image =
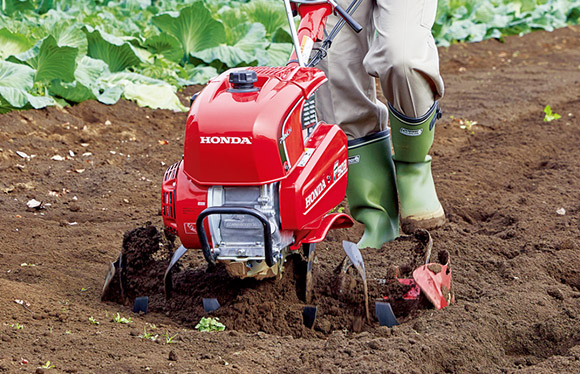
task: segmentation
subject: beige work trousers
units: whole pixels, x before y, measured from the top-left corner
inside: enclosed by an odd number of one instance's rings
[[[349,140],[358,138],[387,129],[387,107],[376,99],[375,77],[379,78],[383,94],[393,107],[406,116],[415,118],[423,116],[444,93],[444,84],[439,72],[439,60],[438,53],[431,31],[436,16],[437,0],[364,0],[354,14],[354,18],[365,28],[357,35],[347,24],[335,38],[328,52],[327,59],[317,66],[325,71],[330,81],[319,89],[316,98],[319,117],[326,122],[338,124],[346,134]],[[326,28],[328,33],[339,19],[336,15],[330,15]],[[346,9],[351,0],[338,0],[338,3]]]

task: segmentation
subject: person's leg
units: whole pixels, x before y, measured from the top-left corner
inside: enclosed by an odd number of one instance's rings
[[[347,196],[351,215],[366,226],[362,237],[358,243],[359,249],[368,247],[379,248],[386,242],[394,240],[399,234],[399,211],[395,173],[391,150],[391,142],[389,129],[349,141],[349,162]]]
[[[389,103],[389,116],[392,135],[402,226],[404,232],[411,232],[418,228],[434,228],[441,225],[445,219],[445,215],[437,196],[431,172],[431,157],[427,154],[433,143],[435,124],[439,111],[436,100],[444,94],[444,85],[440,75],[438,54],[431,31],[435,18],[437,6],[437,0],[377,0],[377,6],[374,10],[374,21],[377,34],[364,61],[364,65],[368,73],[379,78],[383,92]]]
[[[388,117],[386,106],[376,100],[376,86],[375,79],[367,74],[362,62],[369,49],[369,42],[375,33],[372,23],[372,12],[374,0],[364,0],[354,14],[354,18],[363,26],[363,30],[357,34],[347,24],[337,35],[328,51],[327,58],[320,63],[317,67],[325,71],[328,81],[318,90],[316,98],[318,115],[324,122],[338,124],[346,134],[349,140],[360,138],[372,133],[380,131],[387,127]],[[330,15],[328,19],[325,31],[329,32],[340,19],[337,15]],[[339,4],[346,9],[350,2],[349,0],[338,0]]]
[[[363,66],[363,58],[368,52],[369,41],[373,39],[375,34],[372,19],[372,11],[375,5],[375,0],[364,0],[353,17],[365,28],[360,34],[356,34],[346,25],[337,36],[328,52],[327,63],[320,66],[326,73],[329,80],[319,91],[316,98],[319,117],[324,121],[338,124],[346,134],[349,140],[349,172],[347,194],[351,215],[358,221],[365,224],[365,231],[357,246],[361,248],[370,247],[379,248],[385,242],[395,239],[399,233],[398,202],[395,181],[394,166],[391,154],[390,133],[387,126],[387,107],[376,100],[376,79],[368,75]],[[338,17],[329,17],[328,32],[338,20]],[[340,4],[346,9],[350,1],[339,0]]]

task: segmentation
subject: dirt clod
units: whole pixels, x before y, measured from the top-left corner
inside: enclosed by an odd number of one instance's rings
[[[558,300],[564,300],[564,295],[562,291],[560,289],[556,288],[551,288],[547,290],[547,293],[554,298]]]
[[[427,266],[428,269],[435,274],[436,274],[440,273],[442,269],[441,265],[437,264],[431,264]]]

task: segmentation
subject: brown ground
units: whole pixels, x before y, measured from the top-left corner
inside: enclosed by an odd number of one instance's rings
[[[166,167],[182,155],[185,114],[148,110],[124,101],[112,107],[89,101],[74,107],[10,113],[0,116],[0,372],[121,372],[125,373],[270,372],[362,372],[408,373],[473,372],[580,372],[580,197],[580,28],[576,27],[476,44],[459,44],[439,52],[448,94],[441,103],[445,113],[438,125],[433,166],[437,186],[449,222],[434,232],[434,253],[444,248],[451,253],[457,304],[444,310],[422,309],[400,319],[401,325],[389,330],[374,323],[354,327],[350,314],[361,315],[357,295],[338,297],[332,292],[333,271],[342,258],[341,239],[357,240],[360,228],[334,233],[317,248],[315,300],[320,313],[314,331],[301,327],[300,285],[291,275],[303,271],[300,261],[291,262],[282,282],[230,282],[219,270],[207,274],[200,253],[189,253],[176,277],[177,297],[167,303],[152,290],[152,306],[157,312],[135,316],[127,306],[100,302],[100,290],[108,264],[118,256],[124,232],[150,222],[159,228],[160,182]],[[378,284],[416,244],[400,240],[364,254],[373,298],[384,292]],[[223,333],[201,333],[192,328],[203,314],[198,300],[208,296],[218,297],[223,307],[216,313],[228,328]],[[548,104],[563,117],[555,122],[543,122],[543,109]],[[30,211],[25,204],[33,198],[44,203],[44,209]],[[129,325],[112,321],[115,314],[133,319]],[[156,342],[138,337],[145,331],[159,336]],[[478,121],[470,130],[459,128],[470,121]],[[173,344],[166,344],[166,335],[175,336]],[[50,361],[53,369],[36,369]],[[60,161],[51,159],[57,154],[67,159]],[[26,153],[30,158],[18,156],[17,151]],[[215,283],[200,285],[198,279]],[[101,324],[90,323],[89,316]]]

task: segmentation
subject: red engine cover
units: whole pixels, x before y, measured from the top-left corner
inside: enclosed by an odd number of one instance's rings
[[[197,233],[196,220],[198,216],[203,210],[207,208],[207,200],[208,188],[194,183],[183,171],[183,162],[180,161],[169,168],[165,174],[162,189],[162,214],[165,227],[171,232],[178,235],[182,244],[187,248],[201,248]],[[209,232],[209,226],[206,219],[204,226],[207,232]],[[211,237],[207,238],[211,243]]]
[[[164,222],[170,231],[176,232],[185,248],[201,248],[196,225],[197,217],[208,207],[208,189],[212,186],[256,186],[279,182],[279,197],[281,229],[294,231],[296,241],[291,248],[296,249],[302,242],[316,242],[322,240],[330,228],[351,226],[352,220],[344,214],[326,215],[329,211],[341,202],[345,194],[347,181],[348,153],[346,136],[338,126],[320,123],[304,143],[303,127],[313,124],[310,107],[303,113],[305,102],[326,79],[320,70],[313,68],[294,67],[268,68],[252,68],[257,72],[257,92],[236,92],[229,81],[229,71],[211,81],[195,100],[188,116],[185,137],[184,160],[167,170],[163,185],[162,208]],[[208,220],[203,224],[210,240]]]
[[[285,177],[304,151],[301,123],[301,113],[304,102],[326,79],[323,73],[315,68],[292,67],[269,68],[250,68],[258,74],[257,92],[231,92],[232,86],[229,81],[229,70],[211,81],[195,100],[188,116],[185,137],[184,164],[184,172],[197,183],[201,185],[257,185],[275,182]]]
[[[325,215],[343,200],[346,191],[348,164],[348,152],[346,135],[338,126],[321,123],[307,140],[305,152],[297,166],[280,184],[280,206],[282,229],[316,229]]]

